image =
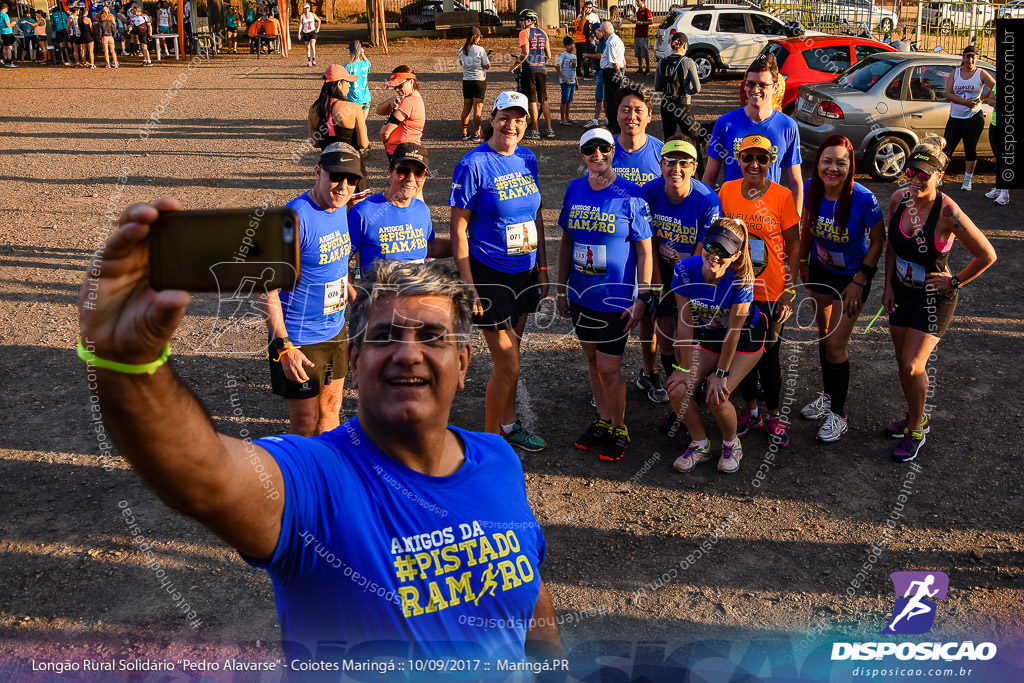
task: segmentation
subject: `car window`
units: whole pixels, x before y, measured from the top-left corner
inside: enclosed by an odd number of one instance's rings
[[[710,30],[711,22],[711,14],[704,13],[693,16],[691,20],[691,25],[696,29],[704,31]]]
[[[896,67],[898,59],[886,59],[882,58],[861,62],[853,66],[837,79],[836,83],[852,88],[861,92],[866,92],[883,77]]]
[[[855,54],[856,62],[872,54],[885,51],[879,47],[864,45],[855,45]]]
[[[742,13],[723,13],[719,15],[718,24],[718,31],[728,33],[749,33],[746,23],[745,15]]]
[[[849,49],[846,45],[837,46],[817,47],[806,50],[802,53],[809,69],[837,74],[850,66]]]
[[[897,75],[887,87],[885,91],[885,96],[890,99],[897,100],[902,99],[904,77],[908,70],[905,70],[898,75]]]
[[[910,76],[909,87],[909,99],[915,101],[946,101],[945,90],[947,79],[952,69],[950,65],[920,65],[913,68]]]
[[[764,50],[764,54],[774,54],[778,67],[781,71],[790,53],[781,45],[775,42],[769,42]]]
[[[680,12],[676,11],[670,11],[658,27],[660,29],[667,29],[671,27],[679,16]]]
[[[770,17],[758,14],[751,14],[750,16],[753,26],[754,33],[762,35],[783,35],[783,25]]]

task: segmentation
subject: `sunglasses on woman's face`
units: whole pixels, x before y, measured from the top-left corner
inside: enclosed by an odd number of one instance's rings
[[[905,170],[905,174],[907,178],[920,178],[924,182],[928,182],[933,174],[922,170],[911,167],[907,167]]]
[[[741,153],[740,156],[741,161],[745,163],[750,163],[756,160],[762,166],[770,164],[771,159],[770,155],[764,154]]]
[[[600,151],[606,155],[610,153],[612,149],[612,146],[607,144],[588,144],[580,148],[583,155],[588,156],[592,156],[596,151]]]
[[[415,168],[405,165],[400,165],[393,168],[395,172],[398,176],[414,176],[417,178],[424,178],[427,174],[426,168]]]
[[[667,166],[670,167],[677,165],[684,167],[687,167],[696,164],[695,160],[687,158],[683,158],[664,157],[660,160]]]
[[[704,249],[705,253],[723,260],[728,258],[732,255],[723,247],[716,243],[704,243]]]

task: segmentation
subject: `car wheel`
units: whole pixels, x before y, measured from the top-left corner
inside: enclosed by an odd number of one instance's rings
[[[890,33],[893,29],[893,21],[889,18],[883,18],[879,24],[879,28],[881,32],[886,33]]]
[[[903,173],[907,159],[910,153],[909,147],[903,139],[892,135],[887,135],[880,138],[871,145],[865,157],[870,175],[876,180],[884,182],[892,182],[899,178]]]
[[[953,22],[949,19],[945,19],[940,22],[939,27],[939,32],[943,35],[950,35],[953,31]]]
[[[710,80],[715,73],[717,68],[715,57],[711,54],[705,51],[697,51],[690,55],[696,67],[698,77],[701,83]]]

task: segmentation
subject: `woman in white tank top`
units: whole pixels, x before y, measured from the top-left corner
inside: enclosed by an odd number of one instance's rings
[[[943,136],[947,143],[945,153],[950,159],[962,139],[966,159],[964,180],[961,189],[967,191],[972,190],[972,178],[977,162],[977,144],[985,127],[985,114],[982,108],[982,102],[987,98],[995,84],[994,78],[986,71],[976,66],[978,53],[974,45],[964,48],[962,65],[954,69],[947,80],[945,95],[950,104],[950,115],[947,121]]]
[[[321,21],[319,17],[311,10],[309,4],[303,4],[303,12],[299,18],[299,25],[298,40],[306,44],[307,60],[307,66],[311,67],[316,65],[316,37],[320,27]]]

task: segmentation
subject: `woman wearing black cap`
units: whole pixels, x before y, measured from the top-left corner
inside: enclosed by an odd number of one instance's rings
[[[907,163],[908,188],[897,191],[890,200],[885,289],[882,302],[889,315],[889,324],[907,407],[906,418],[888,425],[885,430],[890,437],[902,440],[893,453],[894,460],[907,461],[916,458],[929,430],[928,417],[924,412],[929,383],[927,361],[952,319],[957,304],[959,288],[976,278],[996,260],[996,253],[988,240],[951,198],[936,190],[948,161],[943,138],[929,134],[914,148]],[[947,266],[954,239],[958,237],[974,258],[966,267],[954,275]]]
[[[729,398],[732,392],[755,366],[763,354],[767,328],[766,317],[752,306],[754,275],[749,253],[749,240],[746,226],[741,219],[719,218],[710,227],[704,241],[702,255],[687,258],[676,266],[672,283],[679,313],[676,335],[676,367],[667,384],[674,411],[683,418],[692,440],[683,455],[676,459],[672,467],[681,472],[691,472],[697,464],[711,459],[710,442],[692,396],[703,381],[707,380],[707,403],[722,433],[724,447],[717,466],[720,472],[731,473],[738,471],[742,451],[737,432],[737,413]]]
[[[950,113],[943,134],[947,141],[944,152],[947,158],[951,157],[962,139],[966,158],[964,179],[960,189],[967,191],[972,190],[972,178],[977,162],[976,147],[985,126],[985,114],[981,106],[990,93],[995,84],[993,77],[986,71],[976,66],[978,51],[972,44],[964,48],[961,66],[953,70],[947,80],[945,91],[946,98],[950,103]]]

